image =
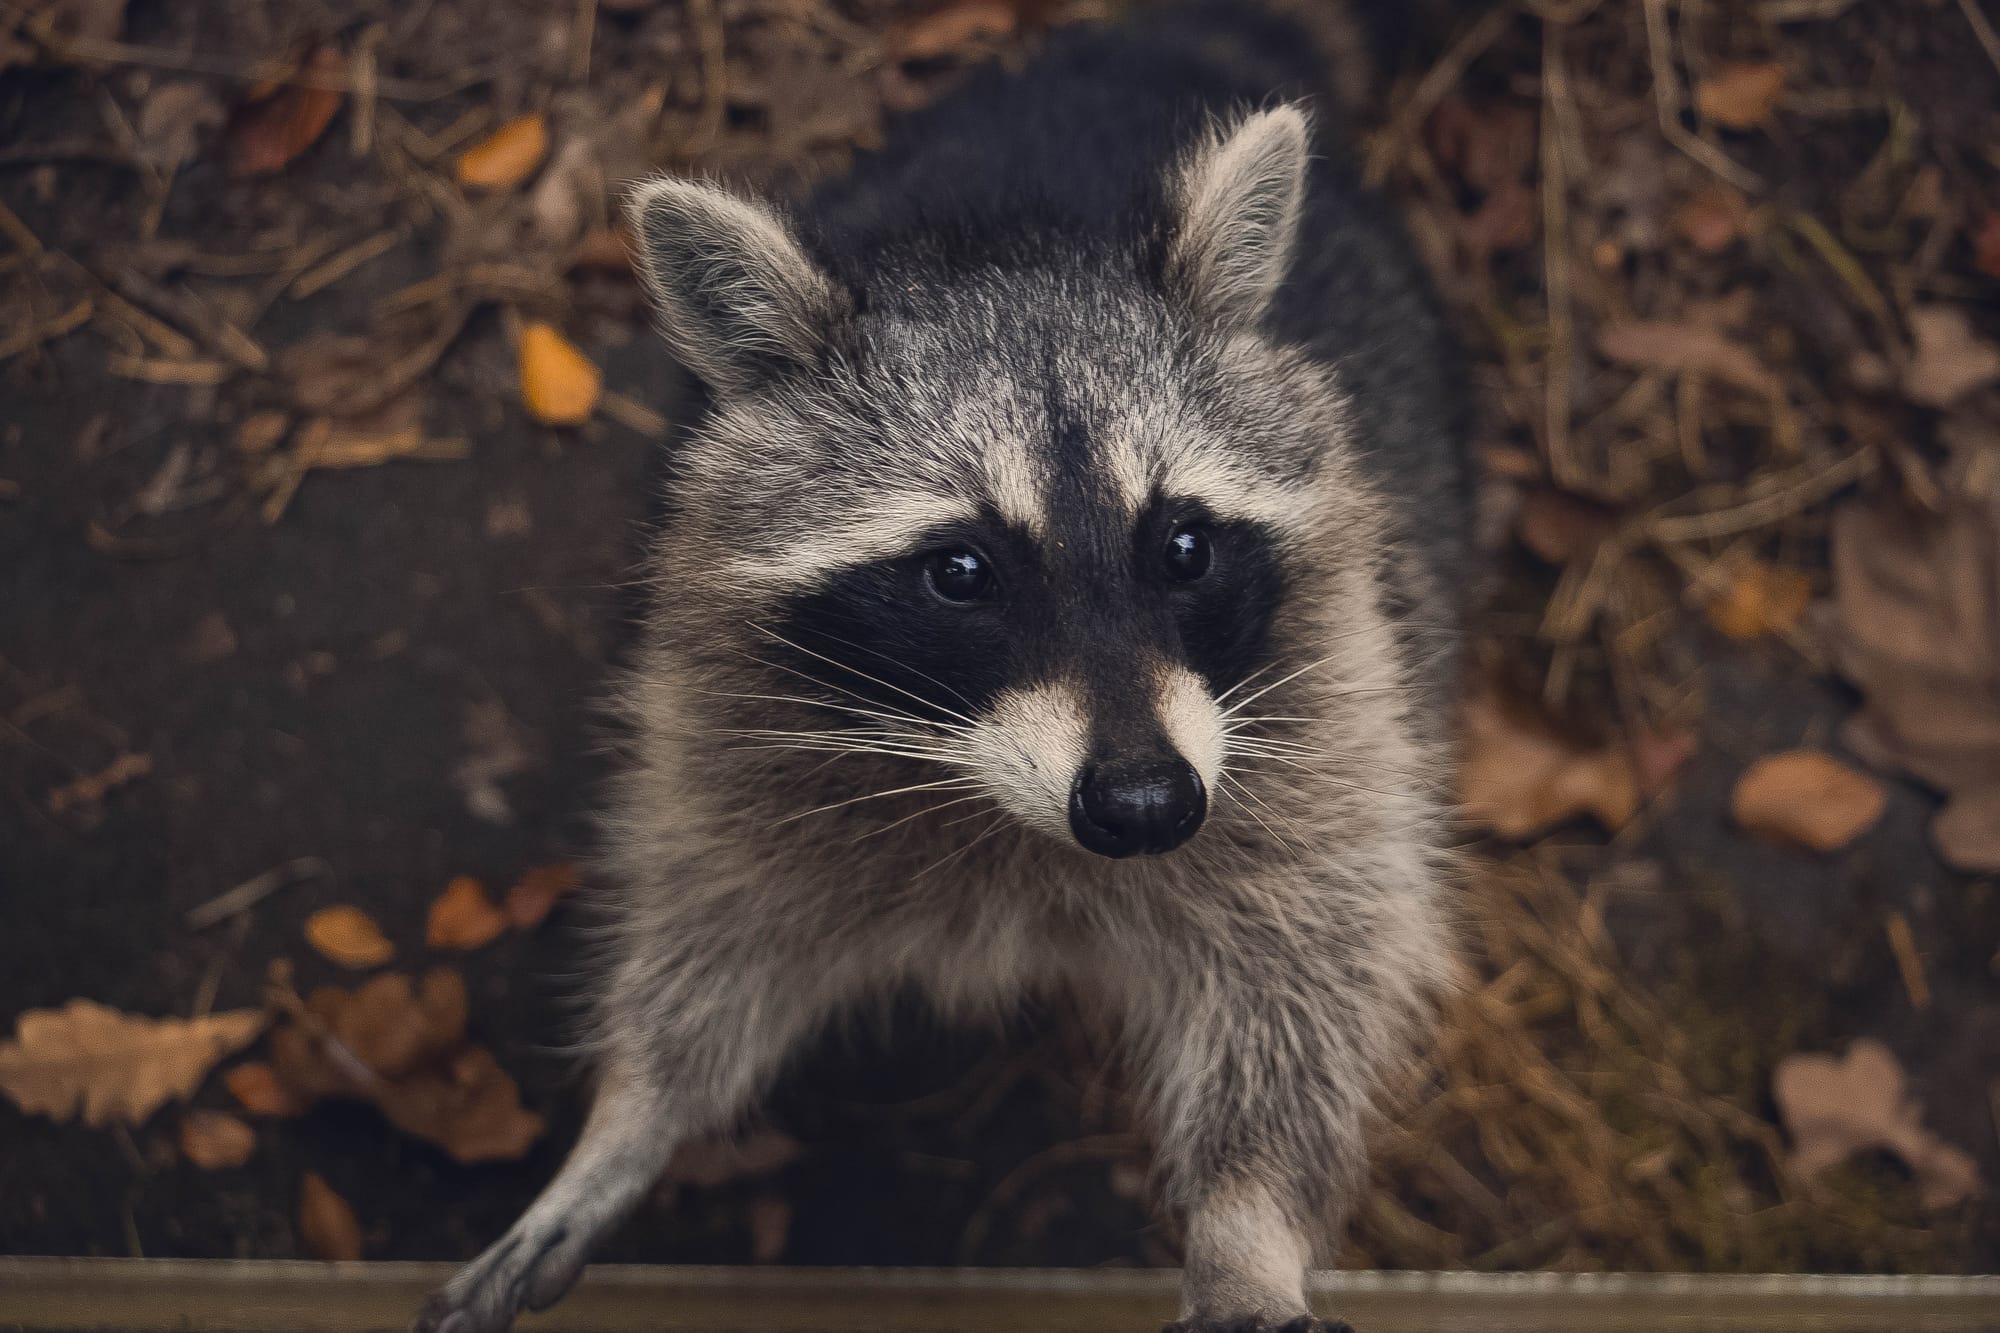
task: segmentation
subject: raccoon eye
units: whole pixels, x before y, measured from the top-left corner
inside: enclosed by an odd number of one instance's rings
[[[1187,582],[1200,578],[1210,567],[1212,555],[1208,532],[1198,524],[1186,524],[1175,529],[1167,541],[1163,555],[1163,562],[1167,576],[1176,581]]]
[[[941,597],[953,602],[970,602],[978,599],[988,591],[992,582],[991,568],[984,558],[970,550],[955,549],[936,552],[928,558],[927,574],[932,587]]]

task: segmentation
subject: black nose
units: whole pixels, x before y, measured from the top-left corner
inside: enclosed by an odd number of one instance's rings
[[[1192,766],[1177,756],[1169,759],[1095,765],[1084,770],[1074,784],[1069,807],[1070,826],[1078,842],[1086,849],[1113,858],[1170,851],[1186,842],[1200,827],[1206,814],[1206,794],[1201,778]]]

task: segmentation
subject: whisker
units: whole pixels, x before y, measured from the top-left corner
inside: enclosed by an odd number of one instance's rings
[[[976,791],[971,794],[931,805],[851,839],[850,846],[885,833],[919,818],[934,814],[951,807],[986,798],[984,791]],[[960,819],[944,824],[941,828],[951,828],[964,821]],[[964,818],[972,818],[983,812],[975,812]]]
[[[970,851],[997,831],[1007,822],[1008,816],[1003,812],[981,832],[962,847],[931,863],[911,877],[911,884]]]
[[[746,622],[752,629],[764,634],[778,642],[827,664],[903,695],[928,708],[935,709],[965,725],[973,725],[973,719],[936,703],[899,686],[786,639],[782,636],[753,622]]]
[[[880,791],[867,793],[839,801],[833,802],[791,815],[776,821],[773,827],[790,823],[813,815],[847,807],[865,801],[921,791],[948,790],[960,790],[975,784],[969,779],[949,779],[931,783],[916,784]]]

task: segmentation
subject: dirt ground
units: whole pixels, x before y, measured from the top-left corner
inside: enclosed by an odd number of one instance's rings
[[[354,1210],[369,1258],[465,1258],[498,1234],[555,1168],[582,1111],[567,1039],[582,924],[574,907],[462,955],[425,947],[427,913],[454,875],[503,889],[530,867],[582,858],[597,764],[592,701],[617,643],[649,461],[674,413],[672,377],[606,230],[608,188],[646,168],[715,170],[782,187],[829,169],[975,60],[1009,58],[1085,6],[822,0],[431,0],[417,4],[0,0],[0,769],[0,1019],[84,997],[136,1015],[183,1015],[263,1004],[270,961],[291,960],[300,992],[357,978],[306,945],[309,913],[353,904],[379,922],[404,970],[449,962],[466,976],[471,1027],[549,1128],[519,1160],[462,1165],[352,1102],[259,1122],[247,1163],[204,1171],[178,1147],[179,1110],[106,1130],[0,1108],[0,1252],[300,1257],[300,1178],[317,1171]],[[1644,799],[1613,815],[1572,809],[1476,848],[1471,967],[1482,982],[1356,1223],[1347,1262],[1405,1266],[1996,1270],[2000,1255],[2000,902],[1993,875],[1939,856],[1939,792],[1852,748],[1843,726],[1869,698],[1816,616],[1726,634],[1712,608],[1731,569],[1784,568],[1827,604],[1836,507],[1936,490],[1961,428],[2000,443],[1994,388],[1912,389],[1920,308],[1965,309],[1974,343],[2000,333],[2000,226],[1980,227],[2000,205],[2000,49],[1958,3],[1587,3],[1464,7],[1412,49],[1367,151],[1376,174],[1403,200],[1478,361],[1494,594],[1479,626],[1485,672],[1560,719],[1558,749],[1630,741]],[[936,1031],[915,1014],[816,1051],[772,1100],[762,1162],[692,1161],[602,1257],[669,1262],[1090,1265],[1172,1263],[1172,1237],[1146,1210],[1143,1140],[1100,1053],[1064,1014],[1038,1015],[1005,1037]],[[1907,1154],[1864,1152],[1813,1187],[1792,1176],[1771,1078],[1781,1059],[1867,1037],[1894,1053],[1924,1128],[1968,1156],[1987,1193],[1925,1207]],[[1752,761],[1797,746],[1868,761],[1885,811],[1835,851],[1813,853],[1746,834],[1730,801]],[[608,395],[582,427],[541,425],[523,405],[517,344],[534,321],[553,323],[601,369]],[[1751,131],[1671,107],[1663,133],[1648,82],[1661,51],[1653,21],[1673,24],[1669,69],[1690,90],[1737,66],[1782,66],[1786,91]],[[1737,338],[1769,380],[1724,357],[1696,370],[1607,351],[1591,334],[1634,316]],[[550,128],[546,165],[522,184],[468,185],[458,154],[520,115]],[[197,927],[188,912],[281,867],[297,868],[255,906]],[[1646,538],[1692,513],[1707,526],[1688,539]],[[1590,554],[1639,531],[1623,563]],[[236,1107],[219,1077],[194,1102]]]

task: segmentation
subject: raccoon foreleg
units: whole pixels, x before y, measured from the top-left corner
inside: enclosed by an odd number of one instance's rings
[[[581,1138],[555,1179],[507,1233],[427,1302],[414,1333],[504,1333],[519,1311],[543,1309],[561,1298],[575,1282],[594,1244],[624,1219],[657,1182],[678,1143],[724,1126],[743,1112],[808,1025],[825,1012],[819,1001],[825,986],[800,985],[801,969],[779,970],[779,949],[766,937],[731,949],[693,923],[683,923],[682,952],[638,949],[612,973],[603,1007],[604,1051],[600,1086]]]
[[[1168,1022],[1154,1027],[1142,1055],[1157,1102],[1161,1168],[1167,1200],[1185,1217],[1185,1260],[1179,1333],[1329,1333],[1336,1327],[1311,1318],[1303,1293],[1304,1273],[1319,1243],[1363,1176],[1365,1122],[1373,1077],[1354,994],[1342,996],[1327,960],[1342,956],[1338,947],[1322,952],[1294,939],[1278,943],[1265,939],[1194,963],[1155,1012]]]

